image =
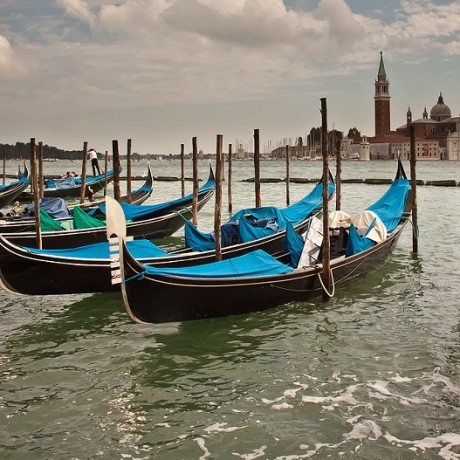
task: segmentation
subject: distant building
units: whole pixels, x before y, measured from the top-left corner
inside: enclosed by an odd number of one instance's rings
[[[421,118],[413,120],[410,107],[406,115],[406,124],[392,132],[391,128],[389,80],[387,76],[381,51],[378,73],[375,82],[374,108],[375,112],[375,136],[343,140],[341,151],[344,158],[350,158],[354,155],[359,155],[361,160],[382,160],[395,159],[399,156],[403,159],[408,159],[410,155],[410,136],[409,127],[414,125],[416,141],[416,154],[418,160],[460,160],[460,117],[452,117],[450,108],[444,102],[442,94],[439,95],[437,103],[432,107],[429,118],[426,106]]]

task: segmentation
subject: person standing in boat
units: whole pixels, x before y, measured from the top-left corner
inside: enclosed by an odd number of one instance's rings
[[[98,162],[98,158],[96,150],[94,148],[90,148],[88,151],[88,159],[91,160],[92,168],[93,172],[93,176],[100,175],[101,175],[100,167],[99,166]],[[96,173],[97,170],[97,175]]]

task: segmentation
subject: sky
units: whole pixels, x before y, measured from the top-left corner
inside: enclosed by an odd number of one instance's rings
[[[425,106],[429,112],[441,92],[454,117],[460,113],[460,0],[0,0],[0,143],[29,142],[31,138],[62,149],[81,150],[85,140],[100,152],[111,151],[113,140],[118,140],[121,154],[125,153],[127,140],[131,138],[133,153],[179,154],[181,143],[189,153],[194,136],[203,152],[216,152],[216,134],[222,134],[224,145],[241,143],[251,150],[254,129],[259,129],[262,151],[305,137],[312,127],[321,126],[320,99],[326,97],[328,128],[345,132],[355,126],[363,135],[374,136],[374,87],[381,51],[390,85],[392,130],[405,123],[407,108],[411,108],[413,119],[421,118]]]

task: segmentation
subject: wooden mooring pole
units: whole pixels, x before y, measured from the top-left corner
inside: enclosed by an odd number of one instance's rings
[[[414,125],[410,125],[410,175],[411,183],[412,205],[412,232],[413,252],[418,254],[418,225],[417,204],[416,181],[416,148],[415,129]]]
[[[342,160],[340,151],[336,152],[336,175],[335,179],[336,191],[335,189],[336,197],[336,204],[335,209],[337,210],[341,210],[341,180],[342,164]]]
[[[328,149],[327,122],[327,107],[326,98],[321,98],[322,131],[322,148],[323,170],[322,182],[323,184],[322,196],[323,200],[323,233],[322,260],[323,270],[321,275],[323,283],[323,300],[327,300],[330,296],[331,288],[330,250],[329,227],[329,208],[328,204],[329,200],[328,194],[329,172]]]
[[[228,159],[228,209],[229,213],[232,213],[232,144],[229,144]]]
[[[80,203],[84,203],[86,194],[86,170],[88,143],[87,141],[84,142],[83,151],[82,166],[81,175],[81,179],[82,183],[80,197]]]
[[[105,153],[104,162],[104,171],[105,175],[104,186],[104,197],[106,196],[107,192],[107,184],[108,180],[107,179],[108,161],[108,152],[106,149]]]
[[[41,141],[39,142],[38,161],[38,182],[39,198],[43,198],[44,196],[44,180],[43,161],[44,157],[43,148],[43,142]]]
[[[290,160],[289,149],[289,145],[286,145],[286,206],[290,206]]]
[[[4,145],[3,154],[3,185],[5,185],[6,173],[6,162],[7,152],[6,145]]]
[[[198,157],[197,138],[193,136],[192,141],[192,164],[193,186],[192,209],[192,223],[197,226],[198,202],[198,161]]]
[[[181,151],[180,155],[181,165],[181,196],[184,197],[185,195],[185,168],[184,149],[184,144],[181,144]]]
[[[128,138],[127,143],[127,199],[128,203],[132,202],[132,175],[131,154],[132,149],[131,151],[132,140]]]
[[[260,154],[259,133],[259,129],[254,129],[254,159],[255,181],[255,207],[261,207],[260,179]]]
[[[30,158],[32,173],[32,187],[34,204],[35,212],[35,219],[36,241],[36,246],[38,249],[42,249],[41,227],[40,216],[40,200],[38,187],[37,168],[36,149],[36,145],[35,138],[31,138],[30,147]]]
[[[223,135],[218,134],[216,144],[216,183],[215,202],[214,225],[214,229],[216,252],[215,258],[217,262],[218,261],[222,260],[221,232],[221,214],[222,192],[222,178],[223,172],[222,163],[222,153]]]
[[[120,160],[119,149],[117,140],[113,140],[112,143],[113,166],[114,176],[114,198],[117,202],[121,202],[120,183]]]

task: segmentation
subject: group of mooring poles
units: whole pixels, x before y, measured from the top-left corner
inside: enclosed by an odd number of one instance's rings
[[[322,269],[323,300],[327,300],[330,296],[333,279],[330,261],[330,245],[328,216],[329,212],[328,190],[329,172],[329,165],[327,126],[327,105],[326,98],[321,98],[322,130],[322,137],[323,181],[323,228]],[[410,175],[412,207],[411,211],[412,217],[412,237],[413,253],[418,253],[418,228],[416,182],[416,153],[415,130],[412,124],[410,127]],[[336,155],[336,209],[341,210],[341,159],[340,153]]]
[[[326,98],[321,98],[321,115],[322,123],[321,127],[323,143],[322,148],[323,172],[322,176],[323,224],[322,263],[321,282],[323,289],[323,300],[329,300],[333,291],[333,277],[331,268],[330,251],[329,220],[329,164],[327,120],[327,103]],[[222,260],[221,247],[221,234],[220,230],[221,222],[222,176],[222,135],[217,135],[216,158],[216,185],[214,230],[216,241],[216,260]],[[411,145],[410,168],[412,203],[412,231],[413,252],[418,253],[418,233],[416,187],[416,159],[414,126],[411,126]],[[260,172],[259,129],[254,129],[254,138],[255,202],[257,208],[261,206],[260,183]],[[341,209],[341,158],[339,153],[336,157],[336,201],[335,206],[337,211]],[[290,179],[289,162],[289,146],[286,144],[286,205],[290,205],[289,183]],[[231,146],[229,146],[228,168],[229,194],[229,210],[231,213]]]
[[[321,283],[323,287],[323,300],[329,299],[333,281],[330,259],[329,216],[329,165],[327,119],[327,103],[326,98],[321,98],[321,119],[323,172],[322,176],[323,222],[323,235]],[[215,177],[216,181],[214,223],[214,231],[216,243],[216,260],[222,260],[221,231],[222,182],[223,178],[223,135],[218,133],[216,143],[216,166]],[[41,237],[39,203],[44,191],[43,161],[43,144],[39,142],[39,172],[37,172],[37,164],[35,139],[31,138],[31,149],[32,188],[34,198],[37,240],[37,247],[42,248]],[[410,168],[412,203],[413,252],[418,253],[418,233],[417,210],[416,173],[415,129],[411,124],[410,129]],[[198,202],[198,156],[197,137],[192,137],[193,187],[192,210],[192,222],[197,226]],[[255,207],[261,207],[260,176],[260,148],[259,129],[254,129]],[[118,141],[114,140],[112,144],[114,179],[114,199],[120,202],[120,159]],[[336,210],[341,209],[341,158],[339,153],[336,157]],[[84,203],[86,190],[86,167],[88,143],[84,142],[83,150],[82,179],[82,190],[79,203]],[[127,141],[127,190],[128,202],[131,202],[131,139]],[[231,184],[232,180],[232,147],[230,143],[228,155],[228,211],[232,212]],[[289,145],[286,145],[286,205],[290,206],[290,162]],[[181,144],[181,194],[185,197],[185,177],[184,144]],[[105,172],[107,172],[108,158],[108,152],[105,151]]]
[[[39,141],[38,148],[38,152],[35,138],[31,138],[30,145],[31,183],[35,213],[35,219],[36,241],[37,248],[42,249],[42,238],[40,220],[40,200],[44,195],[43,149],[43,143]],[[120,158],[118,145],[118,141],[114,140],[112,143],[113,167],[114,171],[114,198],[119,202],[121,198],[120,189]],[[87,196],[92,197],[92,192],[86,181],[86,173],[88,146],[88,143],[86,140],[83,145],[83,149],[81,179],[82,183],[81,187],[80,204],[84,204]],[[132,141],[128,138],[127,145],[127,200],[129,204],[132,198],[131,187],[132,180],[131,157],[131,149]],[[106,195],[107,189],[108,152],[108,151],[105,151],[104,166],[105,177],[104,196]]]

